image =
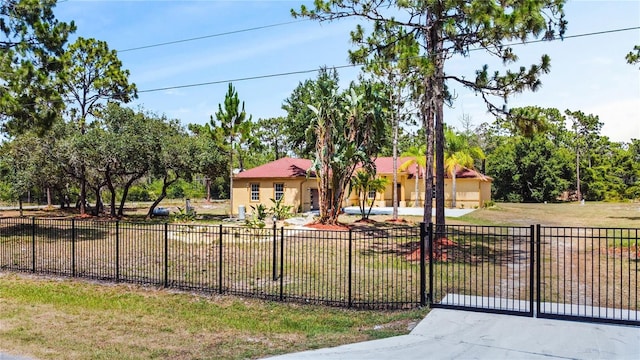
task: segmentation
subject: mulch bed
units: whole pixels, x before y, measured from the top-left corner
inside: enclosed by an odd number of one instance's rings
[[[347,225],[343,224],[330,224],[332,225],[327,224],[314,223],[305,225],[304,226],[312,229],[323,230],[347,231],[351,228]]]

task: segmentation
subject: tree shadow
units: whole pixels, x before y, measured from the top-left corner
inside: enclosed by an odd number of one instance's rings
[[[436,262],[441,262],[476,265],[483,263],[488,263],[496,265],[527,263],[531,260],[530,243],[531,239],[528,234],[515,234],[509,233],[509,228],[495,228],[500,231],[507,233],[488,233],[485,227],[483,232],[477,232],[447,227],[447,231],[435,234],[433,244]],[[393,255],[402,257],[409,261],[419,261],[420,237],[419,227],[413,232],[407,232],[406,227],[400,231],[396,228],[389,229],[369,229],[362,232],[364,236],[357,239],[370,241],[367,247],[359,252],[362,256]],[[425,260],[432,258],[425,248]],[[394,238],[408,240],[403,242],[393,241]]]
[[[615,219],[619,219],[632,220],[632,221],[636,220],[640,220],[640,216],[608,216],[608,218]]]
[[[46,241],[49,242],[72,242],[75,235],[75,242],[101,240],[108,236],[110,231],[104,227],[93,226],[89,227],[83,225],[72,228],[71,222],[65,222],[49,225],[43,224],[19,223],[2,226],[0,224],[0,239],[13,239],[11,240],[21,239],[24,241],[31,241],[35,235],[36,242]]]

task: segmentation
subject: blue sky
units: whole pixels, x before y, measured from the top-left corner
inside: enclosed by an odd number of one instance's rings
[[[313,2],[281,0],[227,1],[208,0],[194,1],[150,1],[69,0],[59,3],[55,11],[58,18],[65,21],[75,20],[78,30],[74,36],[91,37],[109,42],[110,48],[117,50],[125,68],[131,71],[130,79],[140,90],[139,99],[130,105],[179,119],[184,123],[207,123],[225,97],[228,80],[316,69],[322,66],[340,66],[348,64],[349,33],[355,26],[356,20],[344,20],[328,23],[295,20],[290,15],[290,9]],[[615,141],[628,141],[632,138],[640,139],[640,69],[625,63],[624,57],[640,40],[640,29],[513,47],[520,60],[516,66],[533,64],[544,53],[551,56],[552,72],[542,78],[542,88],[534,93],[529,92],[509,98],[508,107],[532,105],[582,111],[598,115],[604,124],[602,133]],[[565,9],[569,25],[566,36],[640,26],[640,1],[569,1]],[[280,107],[300,81],[316,77],[315,72],[233,82],[249,113],[256,119],[287,115]],[[457,98],[453,108],[445,110],[445,122],[459,128],[462,114],[469,114],[474,124],[493,121],[479,97],[464,89],[454,88]],[[470,76],[485,63],[500,70],[500,63],[477,51],[467,58],[454,58],[448,62],[445,71]],[[126,51],[138,47],[287,22],[291,24],[169,45]],[[344,85],[357,77],[358,69],[348,68],[338,71]],[[220,82],[215,84],[147,92],[155,89],[203,83]]]

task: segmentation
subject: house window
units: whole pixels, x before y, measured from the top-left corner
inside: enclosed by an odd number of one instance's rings
[[[376,197],[376,191],[374,190],[369,190],[368,193],[368,199],[374,200]]]
[[[284,184],[282,183],[278,183],[274,184],[274,197],[276,201],[281,199],[284,195]]]
[[[257,183],[253,183],[250,185],[251,189],[251,201],[259,201],[260,199],[260,191],[259,184]]]

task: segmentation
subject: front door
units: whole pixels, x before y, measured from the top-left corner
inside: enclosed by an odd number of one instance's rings
[[[319,208],[319,200],[318,189],[310,189],[310,198],[311,210],[318,210]]]

